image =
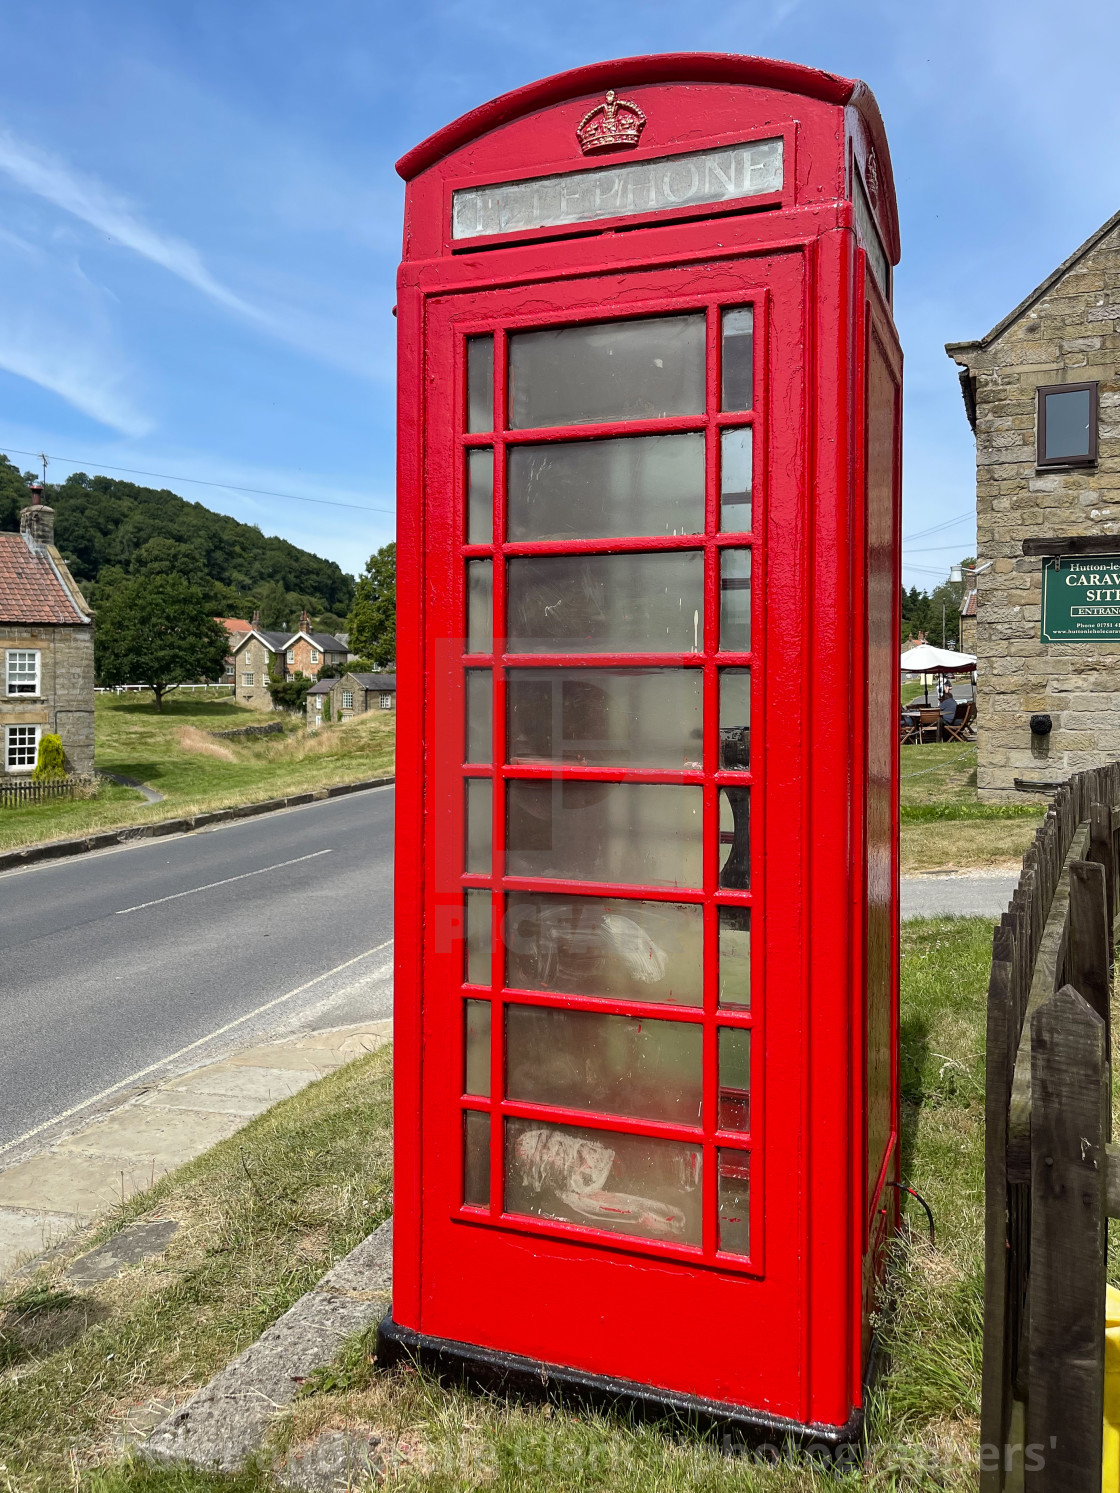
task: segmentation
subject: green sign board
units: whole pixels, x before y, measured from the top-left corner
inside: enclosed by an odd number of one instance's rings
[[[1045,643],[1068,642],[1120,642],[1120,554],[1085,557],[1047,557],[1043,564],[1041,639]]]

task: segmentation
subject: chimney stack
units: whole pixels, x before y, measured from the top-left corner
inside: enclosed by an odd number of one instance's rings
[[[309,616],[306,610],[302,610],[300,615],[299,626],[299,631],[307,633],[310,629]]]
[[[43,489],[40,483],[32,483],[30,487],[31,497],[31,504],[20,511],[20,531],[27,543],[33,545],[54,545],[54,510],[43,503]]]

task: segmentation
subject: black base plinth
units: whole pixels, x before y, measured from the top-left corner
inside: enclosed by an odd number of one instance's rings
[[[469,1382],[491,1391],[533,1398],[583,1404],[706,1434],[730,1454],[749,1451],[775,1458],[795,1450],[852,1467],[866,1428],[863,1408],[856,1409],[842,1426],[805,1423],[740,1406],[538,1361],[522,1356],[419,1333],[395,1323],[390,1310],[380,1322],[377,1335],[377,1363],[383,1367],[404,1361],[414,1362],[446,1381]],[[875,1356],[874,1348],[868,1366],[868,1380]]]

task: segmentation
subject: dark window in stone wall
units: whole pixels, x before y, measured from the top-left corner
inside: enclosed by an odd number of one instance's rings
[[[1037,434],[1037,463],[1038,467],[1090,465],[1097,461],[1097,382],[1039,387],[1038,394]]]

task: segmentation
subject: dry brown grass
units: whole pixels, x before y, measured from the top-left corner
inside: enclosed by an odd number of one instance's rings
[[[1038,826],[1037,819],[1015,819],[1011,820],[961,820],[903,825],[901,831],[901,867],[903,875],[943,870],[980,869],[1018,870],[1022,857],[1032,840]]]
[[[236,754],[228,747],[214,740],[204,732],[193,726],[185,725],[179,728],[176,735],[180,747],[185,751],[208,755],[220,760],[233,762],[237,760]]]

